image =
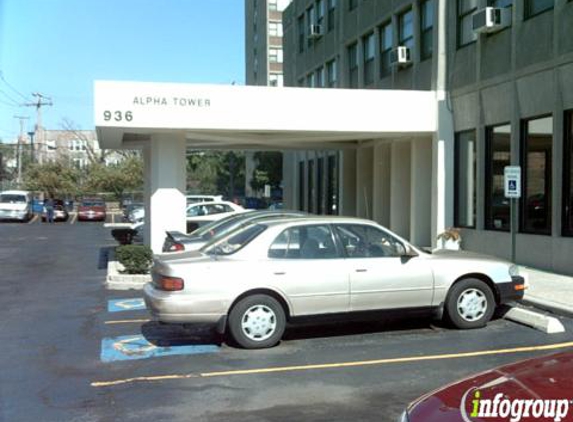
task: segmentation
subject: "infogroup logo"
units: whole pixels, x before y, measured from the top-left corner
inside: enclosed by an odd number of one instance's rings
[[[550,421],[559,422],[564,420],[569,413],[573,401],[569,399],[506,399],[503,393],[498,393],[492,398],[486,398],[482,397],[482,393],[478,388],[474,387],[464,393],[460,406],[460,410],[462,417],[465,422],[475,422],[479,420],[506,421],[514,422],[527,421]]]

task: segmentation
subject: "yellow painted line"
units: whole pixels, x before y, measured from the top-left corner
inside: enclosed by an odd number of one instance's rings
[[[105,321],[104,324],[109,325],[117,324],[132,323],[145,323],[150,321],[150,319],[132,319],[128,320],[119,320]]]
[[[284,372],[294,372],[311,370],[332,369],[389,364],[405,363],[475,357],[493,355],[522,353],[527,352],[552,350],[573,347],[573,342],[569,342],[537,346],[530,346],[511,348],[447,354],[443,354],[423,356],[415,356],[399,358],[389,358],[372,360],[335,363],[300,365],[252,369],[184,374],[176,374],[145,377],[146,376],[108,381],[92,382],[91,387],[105,387],[137,382],[147,382],[196,378],[205,378],[244,375],[251,375]]]

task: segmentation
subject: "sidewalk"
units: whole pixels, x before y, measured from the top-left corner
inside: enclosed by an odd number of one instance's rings
[[[539,270],[528,267],[520,266],[520,273],[528,278],[529,286],[525,293],[524,302],[528,303],[536,307],[571,316],[573,316],[573,277],[565,276]]]

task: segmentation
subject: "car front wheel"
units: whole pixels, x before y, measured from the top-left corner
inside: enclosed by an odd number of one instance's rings
[[[488,285],[482,281],[477,279],[464,279],[455,284],[450,290],[446,302],[446,314],[450,322],[457,328],[466,329],[477,328],[485,326],[492,316],[495,309],[495,299],[492,291]]]
[[[245,297],[236,304],[232,309],[229,315],[229,332],[235,342],[240,346],[247,349],[266,348],[276,345],[281,339],[285,329],[286,321],[285,313],[280,303],[275,299],[269,296],[260,294]]]

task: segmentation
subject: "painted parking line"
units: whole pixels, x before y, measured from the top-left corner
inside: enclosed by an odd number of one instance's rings
[[[39,218],[39,214],[34,214],[34,215],[28,222],[28,224],[32,224],[37,222],[38,221],[40,217]]]
[[[113,299],[108,301],[108,312],[122,312],[127,311],[142,310],[146,309],[145,301],[141,298],[130,298],[128,299]]]
[[[235,376],[256,375],[274,373],[297,372],[312,370],[327,370],[353,367],[376,366],[395,364],[401,364],[428,361],[454,359],[466,358],[495,355],[513,354],[538,351],[545,351],[569,348],[573,348],[573,341],[539,346],[529,346],[492,350],[486,350],[470,352],[441,354],[435,355],[390,358],[362,361],[357,361],[287,366],[279,367],[257,368],[240,370],[204,372],[181,374],[171,374],[151,376],[146,376],[113,380],[109,381],[97,381],[90,384],[93,387],[106,387],[141,382],[151,382],[171,380],[178,380],[194,378],[205,378]]]
[[[70,213],[70,217],[71,217],[69,221],[69,224],[74,224],[76,222],[77,218],[77,213]]]
[[[127,324],[132,323],[138,323],[138,324],[150,322],[152,320],[148,319],[129,319],[125,320],[117,320],[105,321],[104,324],[107,325]]]
[[[132,335],[112,338],[103,338],[101,344],[101,352],[100,357],[102,362],[109,362],[130,360],[145,359],[156,357],[212,353],[218,352],[220,350],[219,346],[207,344],[195,345],[173,345],[165,347],[156,345],[150,342],[142,335]]]

